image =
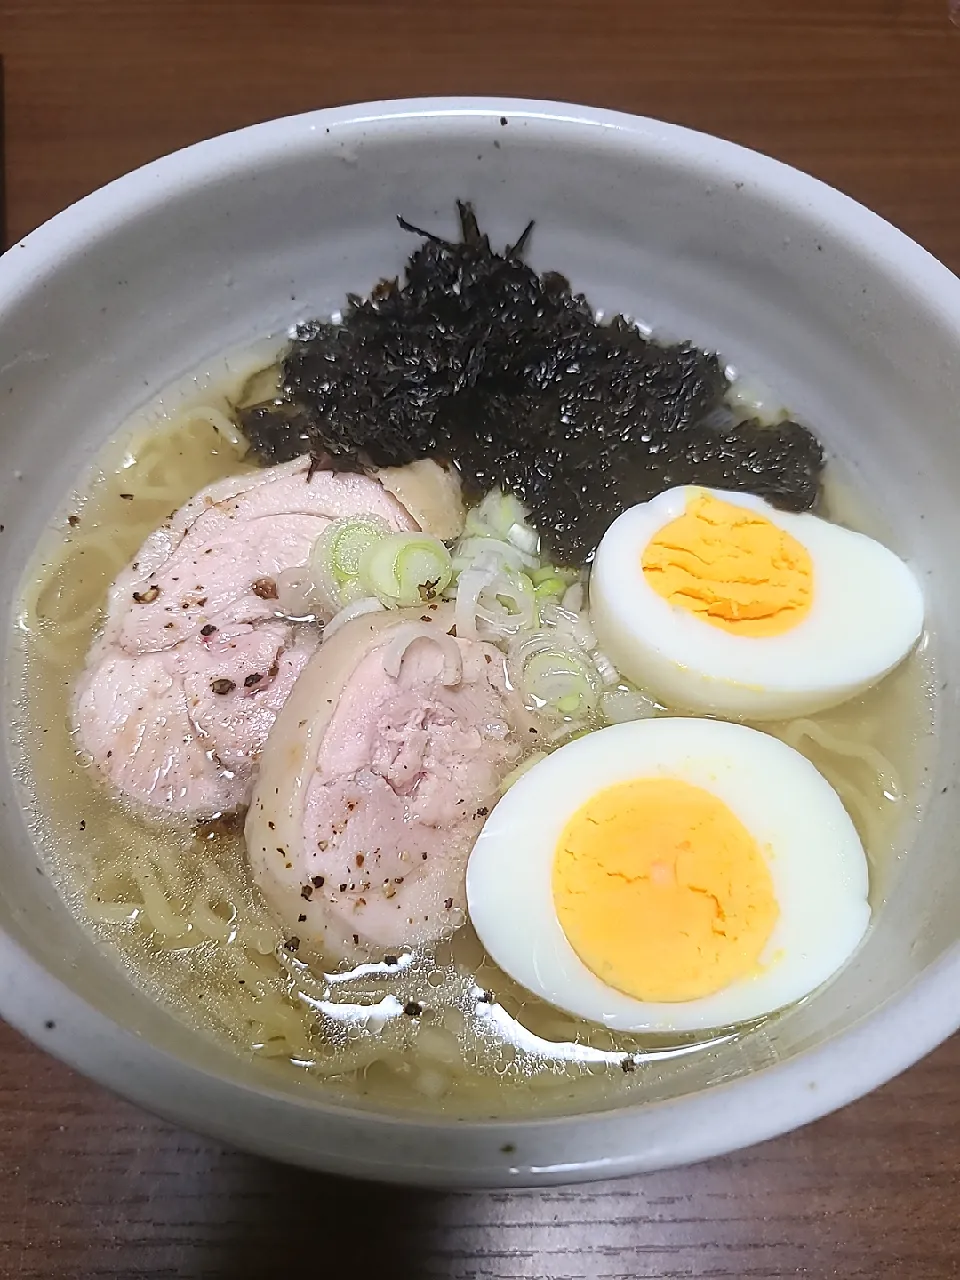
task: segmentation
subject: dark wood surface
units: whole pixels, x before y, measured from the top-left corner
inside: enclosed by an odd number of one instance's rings
[[[886,215],[954,268],[960,270],[960,31],[951,24],[946,0],[464,0],[0,0],[0,50],[6,66],[8,231],[14,238],[91,189],[139,163],[197,139],[263,118],[351,100],[436,93],[490,93],[565,98],[661,116],[729,137],[809,170]],[[272,1166],[156,1121],[88,1084],[7,1030],[0,1029],[0,1275],[7,1277],[266,1277],[334,1273],[358,1277],[516,1278],[711,1277],[762,1280],[788,1276],[931,1280],[960,1275],[960,1041],[954,1040],[886,1089],[795,1135],[703,1166],[587,1188],[520,1194],[441,1195],[363,1187]]]

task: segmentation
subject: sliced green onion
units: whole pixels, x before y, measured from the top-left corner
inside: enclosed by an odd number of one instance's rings
[[[481,536],[494,536],[506,539],[513,525],[524,525],[526,521],[526,511],[515,496],[496,488],[487,493],[479,505],[468,513],[466,529],[468,533],[475,532]]]
[[[538,566],[537,557],[527,553],[510,543],[492,535],[484,536],[475,535],[460,539],[455,549],[453,562],[456,569],[461,571],[474,565],[532,570]]]
[[[560,581],[564,591],[579,579],[580,575],[578,570],[565,568],[549,564],[545,564],[539,568],[529,572],[535,587],[543,582],[553,579]]]
[[[538,555],[540,548],[540,540],[539,535],[535,529],[521,522],[514,522],[506,532],[506,538],[509,543],[527,554]]]
[[[368,593],[374,595],[389,607],[411,607],[439,597],[451,582],[453,572],[450,554],[439,539],[423,534],[392,534],[368,548],[360,558],[359,578]]]
[[[558,601],[568,588],[561,578],[553,576],[548,576],[535,584],[535,593],[538,601],[549,600]]]
[[[334,520],[315,541],[309,557],[309,572],[320,595],[336,611],[345,605],[368,594],[360,585],[358,575],[360,561],[365,553],[391,534],[390,527],[386,521],[376,516]]]
[[[321,537],[327,564],[332,575],[340,583],[359,576],[359,565],[364,554],[389,536],[389,528],[385,522],[372,517],[334,521]]]
[[[521,692],[540,710],[564,717],[582,717],[592,714],[597,708],[599,696],[595,674],[591,672],[587,663],[574,653],[564,650],[543,649],[533,653],[523,661]]]
[[[532,619],[534,594],[533,584],[529,576],[524,572],[510,573],[504,572],[493,584],[496,601],[513,614],[520,614]]]

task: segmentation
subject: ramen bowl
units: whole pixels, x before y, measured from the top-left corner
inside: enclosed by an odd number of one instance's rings
[[[537,1118],[469,1121],[355,1105],[265,1075],[232,1049],[198,1032],[142,990],[78,923],[60,896],[31,836],[33,819],[12,742],[0,778],[3,866],[0,882],[0,1014],[45,1049],[146,1109],[254,1152],[309,1167],[356,1176],[447,1187],[530,1185],[606,1177],[696,1161],[769,1138],[847,1104],[915,1062],[960,1025],[960,862],[957,858],[957,684],[960,577],[955,568],[960,480],[960,282],[914,243],[861,206],[794,169],[722,141],[659,122],[565,104],[478,99],[439,99],[347,107],[279,120],[205,142],[148,165],[81,201],[12,247],[0,262],[0,562],[4,600],[12,611],[23,571],[47,523],[108,438],[138,407],[206,359],[341,307],[345,294],[400,271],[411,245],[395,218],[451,231],[454,200],[471,199],[495,245],[510,243],[533,217],[532,266],[560,269],[601,308],[650,320],[661,334],[688,337],[756,375],[817,429],[876,509],[889,513],[890,538],[923,575],[928,611],[927,659],[936,677],[935,734],[928,735],[917,812],[904,822],[883,903],[864,944],[832,984],[770,1025],[763,1037],[723,1046],[677,1083],[633,1105]]]

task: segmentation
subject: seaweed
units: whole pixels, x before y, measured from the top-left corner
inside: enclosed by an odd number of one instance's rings
[[[340,323],[313,321],[299,327],[284,360],[279,398],[242,410],[241,420],[254,452],[264,461],[279,462],[307,453],[339,469],[362,469],[436,457],[456,464],[471,495],[499,484],[520,496],[556,556],[569,564],[585,561],[612,520],[626,508],[678,483],[698,483],[759,494],[783,509],[802,511],[816,503],[824,459],[820,444],[807,429],[790,420],[773,426],[737,419],[725,405],[728,383],[718,358],[688,343],[660,344],[620,316],[601,324],[586,300],[555,271],[539,275],[521,260],[532,223],[515,244],[498,254],[480,231],[471,205],[460,203],[461,240],[452,243],[399,219],[401,226],[424,240],[407,262],[404,281],[384,279],[365,299],[352,294]]]

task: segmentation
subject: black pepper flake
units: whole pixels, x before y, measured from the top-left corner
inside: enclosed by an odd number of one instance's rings
[[[301,897],[306,900],[310,900],[313,892],[313,886],[309,884],[304,884],[301,888]]]
[[[347,883],[346,882],[339,884],[339,893],[345,893],[347,889]]]
[[[394,955],[386,955],[384,958],[384,963],[389,966],[394,966],[398,964],[398,957]]]
[[[251,589],[256,596],[264,600],[277,599],[278,595],[277,585],[274,579],[265,577],[253,582]]]
[[[74,514],[68,516],[68,524],[73,528],[77,527],[80,523],[80,517]]]
[[[311,882],[314,888],[322,888],[325,882],[324,876],[320,875],[312,876]]]
[[[620,1064],[622,1071],[626,1074],[634,1073],[636,1069],[636,1063],[634,1059],[628,1056],[622,1059]]]
[[[356,932],[352,936],[355,945],[359,945],[359,936]]]
[[[268,820],[268,826],[270,830],[275,830],[275,825],[274,821],[270,820]]]
[[[423,852],[421,855],[422,860],[427,860],[428,856],[427,852]]]
[[[513,1154],[516,1150],[515,1144],[511,1143],[507,1143],[502,1145],[500,1149],[502,1154]],[[507,120],[502,120],[501,123],[505,124]]]
[[[324,852],[328,847],[328,842],[325,840],[318,840],[317,845],[319,851]]]
[[[531,726],[529,729],[529,733],[536,735],[539,732],[536,728]]]
[[[118,496],[124,500],[129,501],[133,500],[134,496],[132,493],[122,493]]]
[[[493,1003],[493,994],[489,991],[483,990],[478,997],[478,1003],[489,1004]]]
[[[452,910],[454,903],[453,898],[447,898],[444,903],[445,910]]]
[[[307,916],[302,913],[298,915],[298,922],[302,923],[307,921]]]
[[[283,948],[292,953],[297,951],[300,946],[300,938],[296,936],[292,936],[283,943]]]
[[[489,808],[486,806],[480,806],[475,812],[475,818],[485,818],[489,813]]]
[[[485,661],[488,665],[492,663],[492,658],[490,654],[485,653],[484,656]]]
[[[55,1022],[49,1019],[44,1022],[44,1026],[46,1030],[51,1030],[55,1029]]]
[[[86,824],[85,820],[81,820],[79,824],[79,827],[81,831],[85,830],[86,828]]]
[[[236,687],[235,682],[227,678],[219,678],[211,682],[211,689],[214,694],[221,695],[226,695],[233,691]]]
[[[423,1011],[422,1005],[415,1001],[409,1001],[404,1006],[403,1013],[410,1017],[420,1017]]]
[[[247,688],[251,688],[258,684],[263,678],[261,673],[252,673],[244,679],[244,686]]]
[[[157,600],[161,592],[159,587],[155,583],[145,591],[141,592],[133,591],[133,601],[138,604],[150,604]]]

